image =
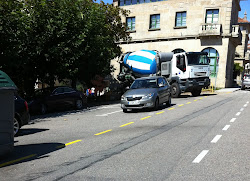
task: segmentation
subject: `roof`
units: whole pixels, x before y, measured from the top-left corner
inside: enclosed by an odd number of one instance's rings
[[[238,23],[250,23],[248,20],[241,18],[238,17]]]

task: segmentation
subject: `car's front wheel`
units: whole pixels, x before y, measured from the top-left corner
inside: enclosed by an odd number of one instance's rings
[[[159,99],[157,98],[155,102],[154,109],[154,110],[158,110],[159,106]]]
[[[171,105],[171,97],[170,95],[167,102],[167,106],[170,107]]]
[[[83,107],[83,101],[80,99],[79,98],[76,102],[76,109],[82,109]]]
[[[14,136],[19,132],[20,128],[20,124],[18,120],[16,119],[18,118],[14,118]]]
[[[129,111],[127,109],[123,109],[123,112],[126,113]]]

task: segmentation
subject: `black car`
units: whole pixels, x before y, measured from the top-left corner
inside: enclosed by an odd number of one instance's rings
[[[30,119],[29,109],[28,106],[27,102],[18,95],[15,95],[14,100],[15,98],[15,108],[14,125],[14,135],[17,135],[21,127],[29,123]]]
[[[57,86],[59,87],[40,89],[36,90],[33,99],[29,104],[30,112],[32,113],[36,113],[45,114],[46,112],[61,109],[65,109],[72,108],[81,109],[85,106],[87,105],[87,99],[83,92],[79,91],[76,90],[70,87],[62,86]]]

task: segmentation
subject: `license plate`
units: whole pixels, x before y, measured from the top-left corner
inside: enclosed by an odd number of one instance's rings
[[[204,85],[204,83],[199,83],[199,85]]]
[[[127,103],[130,105],[137,105],[141,103],[137,100],[135,101],[131,101]]]

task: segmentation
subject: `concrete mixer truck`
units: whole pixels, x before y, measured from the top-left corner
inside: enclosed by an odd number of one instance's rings
[[[206,52],[184,52],[175,54],[171,52],[161,52],[153,50],[139,50],[141,51],[129,52],[125,53],[120,57],[118,61],[120,64],[120,72],[118,76],[118,80],[122,83],[124,91],[126,86],[130,86],[133,81],[137,78],[142,77],[157,75],[163,76],[167,78],[171,86],[171,93],[172,97],[179,97],[182,92],[191,92],[194,97],[200,95],[202,88],[208,87],[210,84],[209,73],[210,75],[209,63],[209,59]]]

